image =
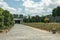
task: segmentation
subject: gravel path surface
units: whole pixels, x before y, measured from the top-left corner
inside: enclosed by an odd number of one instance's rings
[[[15,24],[15,26],[7,33],[0,34],[0,40],[60,40],[60,35],[58,34],[53,34],[50,32],[46,32],[48,31],[41,30],[34,28],[29,27],[21,24]]]

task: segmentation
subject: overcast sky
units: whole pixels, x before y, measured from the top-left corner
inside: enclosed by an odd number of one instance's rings
[[[60,5],[60,0],[0,0],[0,7],[2,7],[4,9],[8,10],[13,14],[18,14],[31,15],[47,15],[52,13],[52,9]]]

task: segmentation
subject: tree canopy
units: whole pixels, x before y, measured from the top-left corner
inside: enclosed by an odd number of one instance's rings
[[[13,18],[12,14],[7,10],[5,10],[1,8],[0,9],[0,29],[3,28],[8,28],[14,25]]]
[[[58,7],[53,9],[52,12],[52,16],[56,17],[54,16],[60,16],[60,6],[58,6]]]

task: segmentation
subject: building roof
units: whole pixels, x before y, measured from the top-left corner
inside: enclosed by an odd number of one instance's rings
[[[14,18],[14,20],[24,20],[21,18]]]

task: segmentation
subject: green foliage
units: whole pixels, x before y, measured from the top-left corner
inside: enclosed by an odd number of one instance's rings
[[[35,16],[37,22],[40,22],[41,21],[41,17],[37,15],[36,14],[36,18]]]
[[[4,9],[0,8],[0,14],[2,14],[3,10]]]
[[[29,19],[25,17],[23,19],[24,22],[29,22],[27,20]]]
[[[53,9],[52,12],[52,16],[56,17],[54,16],[60,16],[60,6],[58,6],[58,7]]]
[[[0,16],[0,22],[3,22],[4,20],[4,16]]]
[[[36,16],[32,16],[24,17],[23,21],[26,22],[40,22],[41,21],[41,17],[37,15]]]
[[[51,16],[51,14],[45,16],[41,16],[41,18],[39,15],[33,16],[27,15],[29,16],[25,16],[22,14],[17,15],[19,14],[13,14],[14,18],[22,18],[23,20],[23,22],[29,22],[27,23],[38,22],[44,22],[44,18],[47,16],[49,19]],[[13,18],[12,17],[12,19],[13,19]]]
[[[31,20],[32,22],[36,22],[36,20],[35,16],[32,16]]]
[[[4,25],[0,23],[0,30],[4,29]]]
[[[9,27],[14,25],[12,13],[11,15],[10,12],[7,10],[3,10],[1,7],[0,10],[0,27],[1,29],[6,28],[11,28]]]
[[[19,18],[23,18],[23,15],[21,14],[20,13]]]
[[[13,14],[14,18],[18,18],[18,14]]]

